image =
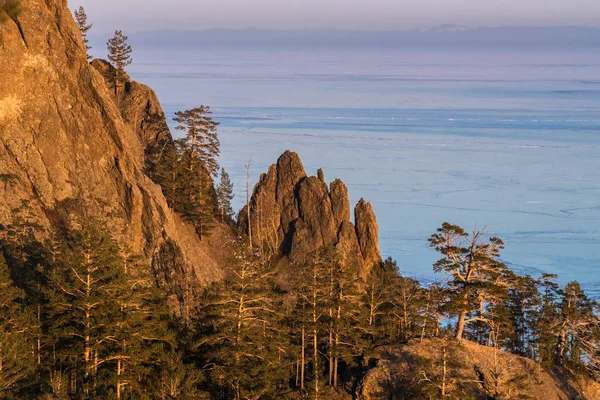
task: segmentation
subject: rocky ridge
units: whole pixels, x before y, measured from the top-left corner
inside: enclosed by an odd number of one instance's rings
[[[23,0],[21,15],[0,25],[0,200],[0,224],[6,226],[22,213],[42,228],[40,235],[61,226],[76,226],[83,218],[99,220],[119,240],[151,261],[162,285],[181,301],[190,287],[198,287],[222,278],[223,246],[230,238],[225,227],[218,227],[213,239],[200,240],[190,226],[180,220],[168,207],[160,187],[152,182],[145,172],[154,149],[170,137],[165,118],[155,94],[149,87],[130,81],[126,91],[116,97],[100,71],[107,66],[98,61],[92,66],[87,62],[85,48],[66,1],[60,0]]]
[[[355,225],[350,220],[351,214],[347,188],[341,180],[336,179],[327,186],[322,169],[318,171],[317,176],[308,176],[298,154],[287,150],[269,169],[267,173],[263,174],[254,188],[250,203],[249,223],[247,207],[240,212],[239,225],[248,234],[251,230],[253,245],[259,248],[267,249],[276,254],[296,260],[324,246],[334,246],[341,250],[346,260],[364,277],[372,265],[381,260],[378,244],[378,228],[374,212],[371,205],[361,198],[354,210]]]
[[[439,393],[443,377],[443,347],[446,348],[448,359],[446,375],[448,398],[490,399],[535,399],[552,400],[585,399],[591,400],[600,398],[600,385],[588,379],[577,378],[565,369],[557,367],[551,371],[544,369],[533,360],[464,340],[460,341],[433,338],[420,341],[412,341],[404,346],[393,346],[382,348],[377,366],[367,372],[360,384],[357,398],[361,400],[370,400],[428,398],[433,392],[434,398],[441,397]]]

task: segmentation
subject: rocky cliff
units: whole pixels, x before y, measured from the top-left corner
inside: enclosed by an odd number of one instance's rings
[[[127,84],[127,90],[116,97],[100,72],[102,65],[96,61],[94,69],[86,60],[85,48],[66,2],[62,0],[23,0],[20,16],[0,26],[0,224],[9,225],[21,210],[27,210],[28,216],[47,231],[60,225],[71,226],[85,218],[100,220],[120,240],[151,260],[162,283],[181,299],[184,295],[183,286],[199,286],[221,278],[222,271],[219,265],[226,252],[222,249],[230,238],[223,227],[218,228],[211,239],[200,241],[191,227],[184,223],[169,209],[159,186],[153,183],[144,172],[154,148],[171,137],[156,95],[146,86],[133,82]]]
[[[98,220],[119,240],[149,260],[160,283],[182,302],[192,288],[223,278],[223,269],[233,237],[226,227],[218,225],[211,237],[200,240],[192,228],[169,209],[161,190],[147,175],[162,147],[171,137],[163,111],[155,94],[149,87],[131,81],[116,95],[109,78],[112,66],[101,60],[87,61],[85,48],[66,2],[62,0],[23,0],[21,15],[0,25],[0,226],[6,226],[25,214],[32,223],[41,227],[36,233],[42,236],[59,227],[75,227],[84,220]],[[346,186],[339,179],[327,185],[321,170],[317,177],[308,177],[298,156],[288,151],[259,180],[252,197],[250,215],[254,243],[292,260],[325,245],[336,245],[363,275],[380,258],[377,243],[377,226],[372,208],[361,199],[354,212],[355,224],[350,221],[351,212]],[[242,212],[240,226],[247,227],[246,213]]]
[[[338,179],[326,185],[323,171],[319,170],[317,176],[307,176],[299,156],[295,153],[286,151],[275,164],[270,167],[267,173],[262,175],[255,187],[250,202],[249,225],[248,221],[248,211],[246,207],[240,212],[239,222],[240,228],[252,233],[252,241],[256,247],[270,250],[274,253],[296,260],[324,246],[334,246],[340,249],[349,264],[364,276],[372,265],[380,260],[378,244],[378,228],[374,212],[370,204],[361,199],[354,210],[355,225],[350,220],[351,213],[347,187]]]

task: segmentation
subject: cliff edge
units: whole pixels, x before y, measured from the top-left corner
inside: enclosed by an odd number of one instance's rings
[[[100,71],[87,62],[85,47],[65,0],[23,0],[20,16],[0,26],[0,224],[6,226],[23,213],[41,228],[39,234],[64,226],[76,226],[83,218],[101,221],[116,238],[151,261],[159,281],[181,300],[190,287],[201,286],[221,278],[223,274],[220,265],[227,252],[222,248],[231,237],[224,226],[217,227],[212,238],[200,241],[191,226],[181,221],[168,207],[160,187],[151,181],[144,172],[151,161],[152,149],[171,138],[162,110],[154,92],[149,87],[130,81],[126,91],[117,98],[106,83]]]

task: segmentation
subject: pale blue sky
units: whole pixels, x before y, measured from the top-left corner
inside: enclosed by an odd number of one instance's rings
[[[600,0],[594,0],[100,0],[70,0],[69,4],[72,9],[82,5],[86,8],[90,20],[99,31],[110,31],[118,28],[129,32],[142,30],[163,29],[179,29],[198,30],[216,28],[260,28],[283,29],[324,28],[374,30],[397,30],[429,27],[444,24],[453,24],[469,26],[525,25],[534,26],[600,26]]]

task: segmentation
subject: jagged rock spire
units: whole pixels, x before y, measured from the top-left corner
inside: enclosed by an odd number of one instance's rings
[[[347,188],[341,180],[337,179],[327,186],[322,169],[318,171],[317,177],[307,177],[306,173],[298,154],[287,150],[268,171],[261,176],[254,189],[250,204],[250,224],[253,234],[253,245],[259,248],[265,248],[281,255],[296,259],[327,245],[333,245],[339,248],[346,257],[348,262],[355,265],[363,276],[375,262],[380,261],[378,242],[378,227],[371,205],[361,199],[355,210],[356,228],[350,220],[350,207]],[[245,208],[240,214],[240,227],[247,230],[248,223]]]

